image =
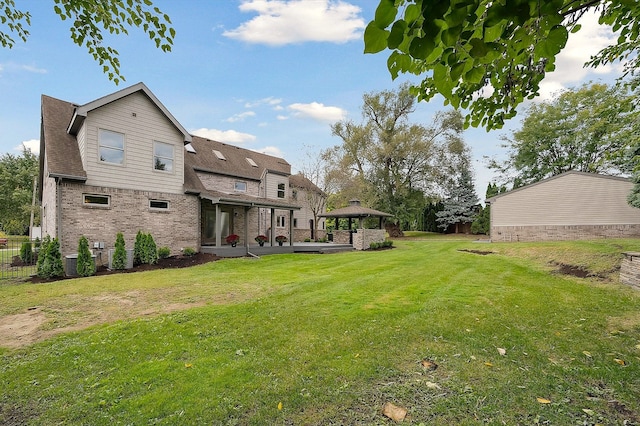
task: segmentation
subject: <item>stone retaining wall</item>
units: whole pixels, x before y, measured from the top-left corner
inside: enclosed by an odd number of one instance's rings
[[[632,286],[636,289],[640,290],[640,252],[627,252],[622,254],[625,256],[622,262],[620,272],[620,281],[624,284]]]

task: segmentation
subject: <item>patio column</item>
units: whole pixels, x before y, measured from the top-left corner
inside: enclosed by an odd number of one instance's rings
[[[220,206],[216,202],[215,207],[215,240],[216,238],[215,246],[220,248],[221,244],[222,224],[222,222],[220,219]]]
[[[289,212],[289,235],[290,233],[289,244],[291,246],[293,246],[293,241],[294,233],[293,235],[294,230],[293,226],[294,218],[294,212],[295,211],[291,210]]]
[[[250,207],[245,206],[244,209],[244,233],[245,247],[249,247],[249,232],[248,225],[249,221],[248,219]]]
[[[275,212],[275,208],[271,208],[270,211],[271,232],[270,239],[270,243],[272,247],[275,246],[275,229],[276,221]]]

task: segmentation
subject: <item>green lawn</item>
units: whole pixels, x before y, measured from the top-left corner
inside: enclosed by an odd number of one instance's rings
[[[46,317],[39,342],[18,349],[2,348],[0,424],[89,424],[93,425],[308,424],[392,424],[380,413],[386,401],[408,409],[407,424],[554,424],[640,424],[640,293],[616,282],[621,250],[637,250],[638,239],[567,243],[491,244],[412,237],[397,242],[394,250],[323,255],[296,254],[225,260],[188,269],[105,276],[51,283],[0,286],[0,318],[36,310]],[[557,264],[570,264],[588,269],[602,278],[578,278],[554,273]],[[426,358],[438,364],[437,370],[425,370],[419,362]],[[47,337],[47,331],[79,329]],[[469,251],[492,251],[488,256]]]

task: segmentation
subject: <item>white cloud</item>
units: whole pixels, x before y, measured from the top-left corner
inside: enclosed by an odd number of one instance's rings
[[[284,121],[284,120],[288,120],[289,118],[288,116],[282,115],[277,115],[277,120]]]
[[[345,118],[347,114],[346,111],[338,107],[325,106],[321,103],[314,102],[306,104],[300,103],[295,103],[288,106],[289,110],[293,111],[293,115],[299,117],[308,117],[316,120],[330,122],[336,122]]]
[[[590,72],[602,75],[615,73],[615,78],[621,69],[619,65],[599,67],[595,69],[591,68],[585,68],[584,65],[589,59],[606,46],[616,43],[616,37],[610,27],[598,24],[598,15],[592,11],[585,14],[580,20],[582,27],[578,32],[570,35],[566,46],[556,58],[556,70],[546,75],[541,85],[539,100],[550,100],[553,94],[569,86],[581,84]]]
[[[26,149],[30,151],[34,154],[37,155],[39,154],[40,142],[38,139],[32,139],[30,140],[24,141],[18,146],[14,148],[14,150],[22,152]]]
[[[256,115],[255,112],[251,111],[248,111],[238,114],[233,115],[235,116],[230,117],[224,121],[230,122],[234,122],[243,121],[248,117],[252,117]]]
[[[254,141],[256,138],[255,136],[250,134],[238,132],[234,130],[230,130],[222,131],[224,130],[202,128],[190,132],[191,134],[213,140],[226,143],[237,144],[241,145],[248,142]]]
[[[282,99],[270,97],[265,98],[254,101],[247,101],[244,106],[247,108],[255,108],[264,105],[273,106],[277,108],[277,107],[282,101]]]
[[[363,19],[360,15],[361,8],[339,0],[317,0],[313,1],[305,0],[248,0],[239,5],[242,12],[254,12],[259,15],[242,24],[238,28],[223,32],[224,36],[244,41],[249,43],[264,44],[275,46],[312,41],[323,42],[344,43],[351,40],[361,39],[365,24]]]
[[[0,73],[4,72],[2,71],[13,73],[19,73],[25,71],[30,73],[41,74],[45,74],[49,71],[43,68],[39,68],[32,65],[17,64],[12,62],[7,62],[9,63],[0,64]]]

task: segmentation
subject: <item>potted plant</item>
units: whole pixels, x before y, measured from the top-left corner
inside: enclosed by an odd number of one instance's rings
[[[283,235],[279,235],[274,239],[280,244],[278,245],[282,246],[284,242],[288,241],[287,237]]]
[[[255,237],[255,240],[260,246],[264,246],[264,243],[269,240],[268,239],[267,236],[263,235],[257,235],[259,236]]]
[[[237,247],[236,246],[240,238],[238,235],[234,234],[231,234],[227,236],[226,239],[227,244],[229,244],[233,247]]]

